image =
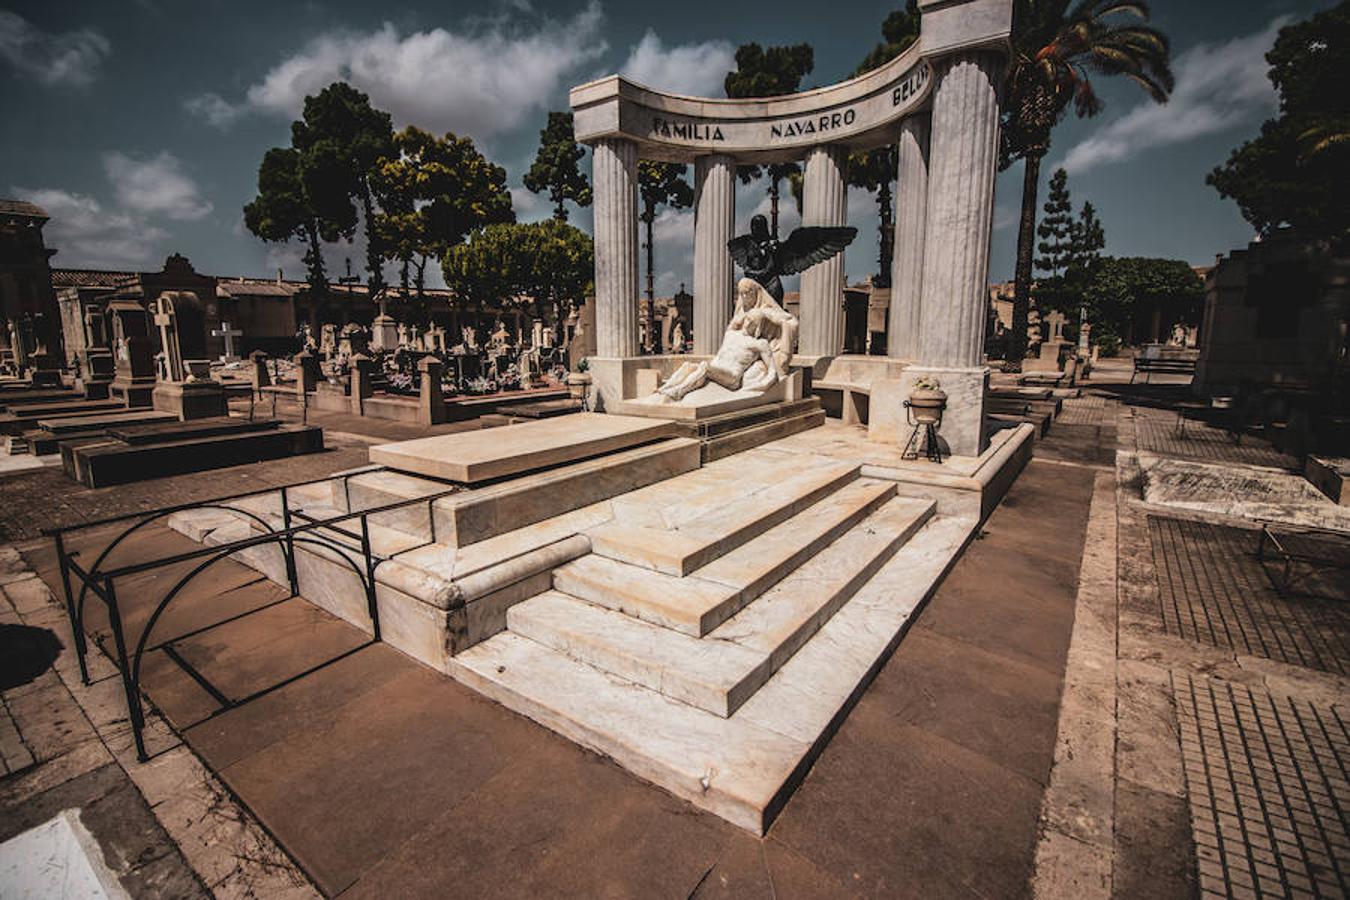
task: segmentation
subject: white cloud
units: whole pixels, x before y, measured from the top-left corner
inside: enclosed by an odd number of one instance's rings
[[[1199,44],[1175,57],[1176,88],[1169,102],[1161,105],[1145,100],[1070,149],[1060,165],[1071,173],[1083,172],[1095,166],[1127,159],[1151,148],[1177,144],[1261,118],[1277,106],[1277,97],[1268,77],[1264,54],[1272,45],[1279,29],[1289,21],[1281,16],[1260,32],[1218,44]]]
[[[163,230],[149,225],[131,213],[107,210],[93,197],[56,189],[31,189],[13,186],[13,196],[22,197],[43,207],[52,217],[44,230],[46,244],[58,249],[57,265],[117,268],[135,267],[152,261],[161,242],[169,235]]]
[[[992,229],[996,231],[1005,229],[1014,225],[1018,224],[1020,216],[1020,210],[1016,208],[1004,205],[998,205],[994,208]]]
[[[722,96],[723,82],[728,71],[734,68],[734,46],[726,41],[712,41],[666,48],[654,31],[648,30],[638,44],[633,47],[627,60],[620,70],[620,74],[642,85],[667,92],[696,96]]]
[[[534,193],[520,184],[509,188],[512,202],[512,206],[518,221],[525,222],[534,222],[550,216],[552,211],[547,194]]]
[[[200,219],[211,212],[213,205],[203,198],[197,185],[184,171],[180,160],[169,152],[163,151],[156,156],[145,160],[135,159],[119,152],[111,152],[104,155],[103,165],[118,200],[124,207],[135,212],[162,215],[173,220],[183,221]]]
[[[247,112],[246,106],[231,104],[218,94],[208,92],[184,101],[184,107],[189,113],[199,117],[212,126],[223,129],[232,124]]]
[[[103,61],[110,54],[111,44],[102,34],[91,29],[83,29],[56,34],[43,31],[18,14],[0,10],[0,57],[17,71],[44,84],[58,86],[83,87],[93,82]]]
[[[565,22],[543,18],[528,26],[499,18],[470,25],[457,33],[442,28],[403,34],[390,22],[369,33],[334,31],[316,37],[299,52],[276,65],[246,91],[246,98],[233,104],[216,94],[204,94],[186,101],[185,108],[222,128],[244,113],[253,111],[298,116],[304,99],[336,80],[345,80],[369,94],[375,105],[390,112],[399,124],[412,123],[435,132],[448,130],[481,139],[514,127],[554,100],[566,76],[607,49],[599,30],[603,16],[598,2],[594,1]]]

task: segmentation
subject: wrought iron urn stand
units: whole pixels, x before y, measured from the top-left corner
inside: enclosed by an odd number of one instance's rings
[[[944,407],[939,409],[935,419],[916,419],[910,399],[902,402],[906,412],[907,423],[913,427],[902,454],[902,459],[917,459],[920,455],[920,444],[922,443],[927,460],[940,464],[942,463],[942,452],[938,437],[938,429],[941,424]]]

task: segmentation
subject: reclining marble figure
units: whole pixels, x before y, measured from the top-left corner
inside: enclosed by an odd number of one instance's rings
[[[680,401],[693,391],[712,383],[732,391],[762,392],[788,376],[787,367],[795,348],[798,320],[781,307],[759,281],[743,277],[737,284],[735,312],[727,328],[717,353],[711,361],[684,362],[658,389],[649,401],[671,403]]]

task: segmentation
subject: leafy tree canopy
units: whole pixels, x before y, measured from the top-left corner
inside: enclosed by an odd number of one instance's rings
[[[472,140],[449,133],[440,138],[410,125],[394,137],[395,156],[380,159],[371,181],[382,210],[376,217],[376,230],[389,257],[414,266],[419,297],[423,288],[425,268],[429,259],[440,259],[452,246],[463,241],[471,230],[484,225],[515,221],[504,169],[490,162],[477,149]]]
[[[739,46],[735,55],[736,70],[728,72],[724,80],[724,90],[729,98],[737,99],[780,96],[799,91],[802,79],[814,69],[814,51],[811,45],[804,43],[788,46],[771,46],[766,49],[754,42]],[[774,228],[777,224],[777,199],[778,183],[801,170],[797,163],[782,163],[765,166],[739,166],[737,172],[740,180],[747,185],[766,173],[771,180],[770,193],[773,203]]]
[[[325,219],[344,222],[343,236],[350,238],[355,232],[358,203],[364,220],[367,239],[367,267],[372,293],[383,287],[382,261],[384,257],[374,225],[375,211],[369,180],[379,160],[394,155],[392,120],[389,114],[371,106],[368,95],[343,82],[334,82],[314,96],[306,96],[302,117],[292,124],[292,146],[299,152],[301,176]]]
[[[1087,268],[1073,270],[1059,282],[1076,280],[1072,290],[1055,290],[1063,285],[1050,284],[1044,293],[1038,284],[1036,305],[1043,311],[1057,309],[1075,321],[1081,308],[1086,310],[1088,320],[1092,325],[1093,343],[1108,345],[1117,344],[1128,335],[1136,310],[1157,303],[1166,303],[1183,320],[1197,321],[1203,305],[1204,293],[1203,282],[1188,263],[1182,260],[1134,257],[1103,257]]]
[[[737,70],[727,73],[724,82],[725,93],[731,98],[754,98],[779,96],[793,93],[799,90],[802,79],[814,69],[814,52],[812,46],[805,43],[789,46],[773,46],[766,49],[753,42],[739,46],[735,55]]]
[[[551,219],[536,223],[509,223],[489,225],[472,233],[466,242],[453,245],[445,256],[442,265],[447,285],[462,299],[477,307],[519,304],[532,297],[536,316],[582,301],[590,290],[595,256],[591,236],[564,222]]]
[[[917,0],[907,0],[905,8],[892,11],[883,22],[882,27],[883,41],[875,46],[864,59],[854,74],[860,75],[879,67],[900,55],[918,39],[920,32],[920,13]]]
[[[536,194],[547,191],[554,206],[554,219],[564,222],[569,218],[565,203],[570,200],[582,208],[592,203],[592,189],[589,181],[578,165],[584,154],[584,149],[575,141],[573,115],[569,112],[549,112],[547,126],[540,133],[540,144],[534,161],[524,178],[525,187]]]
[[[1280,95],[1280,115],[1264,123],[1258,136],[1235,149],[1225,164],[1213,170],[1206,179],[1223,197],[1234,199],[1245,218],[1263,235],[1290,225],[1311,237],[1343,243],[1350,234],[1350,120],[1350,100],[1344,87],[1346,72],[1350,72],[1350,2],[1344,2],[1303,22],[1283,28],[1266,59],[1271,66],[1269,76]]]

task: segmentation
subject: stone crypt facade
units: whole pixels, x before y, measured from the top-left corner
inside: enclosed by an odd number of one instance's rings
[[[570,97],[577,139],[593,147],[597,356],[591,363],[599,406],[613,410],[636,395],[638,368],[654,365],[651,356],[638,363],[637,159],[693,164],[695,175],[694,354],[713,355],[733,312],[734,270],[727,248],[734,226],[736,165],[798,161],[804,162],[803,225],[846,225],[846,161],[850,152],[897,143],[899,163],[888,355],[904,364],[898,398],[919,375],[937,376],[950,398],[940,435],[955,455],[978,456],[989,443],[984,425],[986,288],[998,143],[999,89],[1011,26],[1010,0],[923,0],[920,40],[895,60],[858,78],[808,92],[766,99],[727,100],[663,94],[613,75],[572,89]],[[794,365],[811,369],[819,378],[843,346],[844,260],[838,254],[801,274],[800,342]]]

